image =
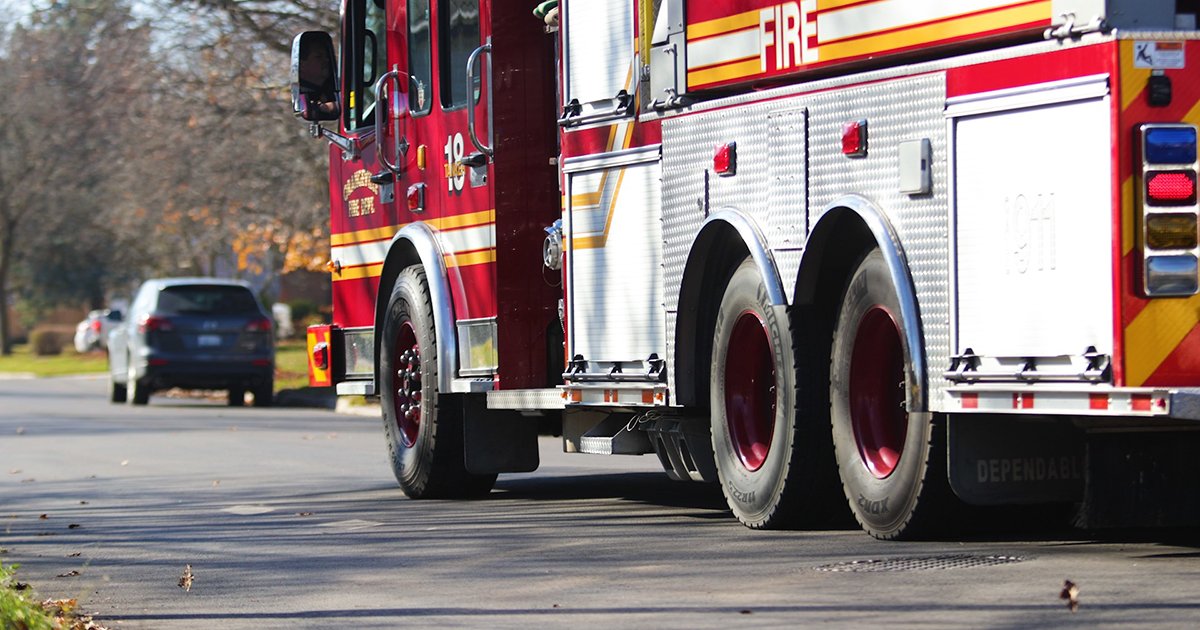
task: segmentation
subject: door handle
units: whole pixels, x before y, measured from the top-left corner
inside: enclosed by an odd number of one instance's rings
[[[490,43],[477,47],[469,57],[466,63],[466,91],[468,102],[468,134],[474,146],[489,158],[493,157],[493,149],[490,145],[492,140],[490,96],[491,81],[489,76],[486,86],[489,92],[489,101],[488,114],[489,118],[488,131],[488,144],[484,144],[477,135],[475,121],[475,100],[473,92],[476,63],[482,53],[487,53],[490,57],[492,48]],[[491,64],[489,59],[488,70],[491,74]],[[481,89],[484,84],[481,80]]]
[[[375,119],[375,133],[378,144],[378,158],[382,166],[391,173],[399,173],[401,169],[399,164],[402,150],[408,145],[400,136],[400,127],[399,123],[401,116],[407,113],[407,103],[401,109],[399,105],[399,96],[403,92],[393,92],[394,97],[384,100],[385,88],[389,81],[399,82],[400,75],[405,74],[394,68],[379,78],[375,85],[376,106]],[[395,162],[388,160],[388,149],[383,141],[385,126],[388,121],[392,122],[395,158]]]

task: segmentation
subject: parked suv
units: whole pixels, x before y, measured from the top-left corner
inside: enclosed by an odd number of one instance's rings
[[[85,319],[77,325],[74,340],[74,345],[77,352],[81,354],[97,349],[103,349],[107,347],[107,338],[112,329],[122,321],[122,313],[118,310],[103,309],[90,311]]]
[[[228,389],[230,406],[242,406],[246,390],[253,392],[255,406],[268,406],[272,401],[274,382],[274,344],[271,319],[247,283],[217,278],[173,278],[148,280],[137,290],[124,323],[113,330],[109,338],[110,397],[112,401],[144,405],[153,391],[176,387],[192,389]]]

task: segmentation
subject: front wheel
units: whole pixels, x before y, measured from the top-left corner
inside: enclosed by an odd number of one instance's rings
[[[878,539],[910,538],[930,531],[937,486],[944,485],[945,471],[941,449],[931,447],[936,433],[929,413],[909,413],[907,393],[916,385],[910,369],[913,350],[907,344],[899,297],[881,252],[874,250],[860,262],[846,289],[834,333],[830,373],[830,395],[833,443],[842,485],[851,510],[864,530]]]
[[[437,347],[432,303],[427,286],[425,273],[419,266],[405,268],[400,274],[393,288],[385,315],[380,346],[380,388],[384,427],[393,471],[404,493],[414,499],[427,498],[465,497],[488,494],[496,479],[496,474],[479,475],[466,472],[463,437],[464,411],[461,399],[438,392]]]
[[[110,396],[110,402],[117,403],[125,403],[127,396],[126,384],[117,383],[110,372],[109,384],[110,384],[109,392]]]
[[[132,357],[128,358],[128,374],[126,386],[128,400],[132,405],[142,406],[148,404],[150,393],[150,389],[148,385],[144,380],[138,379]]]

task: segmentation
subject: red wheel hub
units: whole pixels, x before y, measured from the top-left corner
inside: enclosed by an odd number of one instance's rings
[[[905,407],[905,389],[904,360],[899,329],[892,314],[877,304],[865,313],[859,324],[854,344],[849,377],[849,403],[852,426],[859,451],[864,464],[876,478],[884,479],[894,471],[902,454],[907,432],[908,419]]]
[[[393,364],[394,375],[393,388],[395,392],[394,407],[396,420],[405,446],[411,447],[416,442],[420,427],[421,417],[421,379],[420,348],[411,322],[403,322],[393,349]]]
[[[728,431],[735,451],[742,463],[748,470],[757,471],[767,458],[773,438],[776,410],[776,378],[773,355],[765,323],[756,312],[746,311],[737,318],[728,344],[725,361],[725,408]]]

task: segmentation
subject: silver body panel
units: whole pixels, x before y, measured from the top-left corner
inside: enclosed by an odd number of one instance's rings
[[[914,283],[931,373],[940,373],[949,365],[947,208],[946,127],[943,112],[946,92],[944,74],[929,74],[706,111],[663,121],[663,231],[668,339],[673,339],[680,285],[690,246],[707,212],[733,207],[758,225],[776,265],[789,303],[793,302],[803,246],[810,230],[825,212],[852,194],[861,195],[882,211],[900,239]],[[899,192],[899,143],[927,138],[933,146],[932,194],[910,195]],[[841,153],[842,124],[858,119],[868,119],[869,149],[865,158],[849,158]],[[737,142],[738,160],[737,175],[727,177],[705,176],[715,145]],[[934,386],[929,400],[937,401],[940,393]]]

